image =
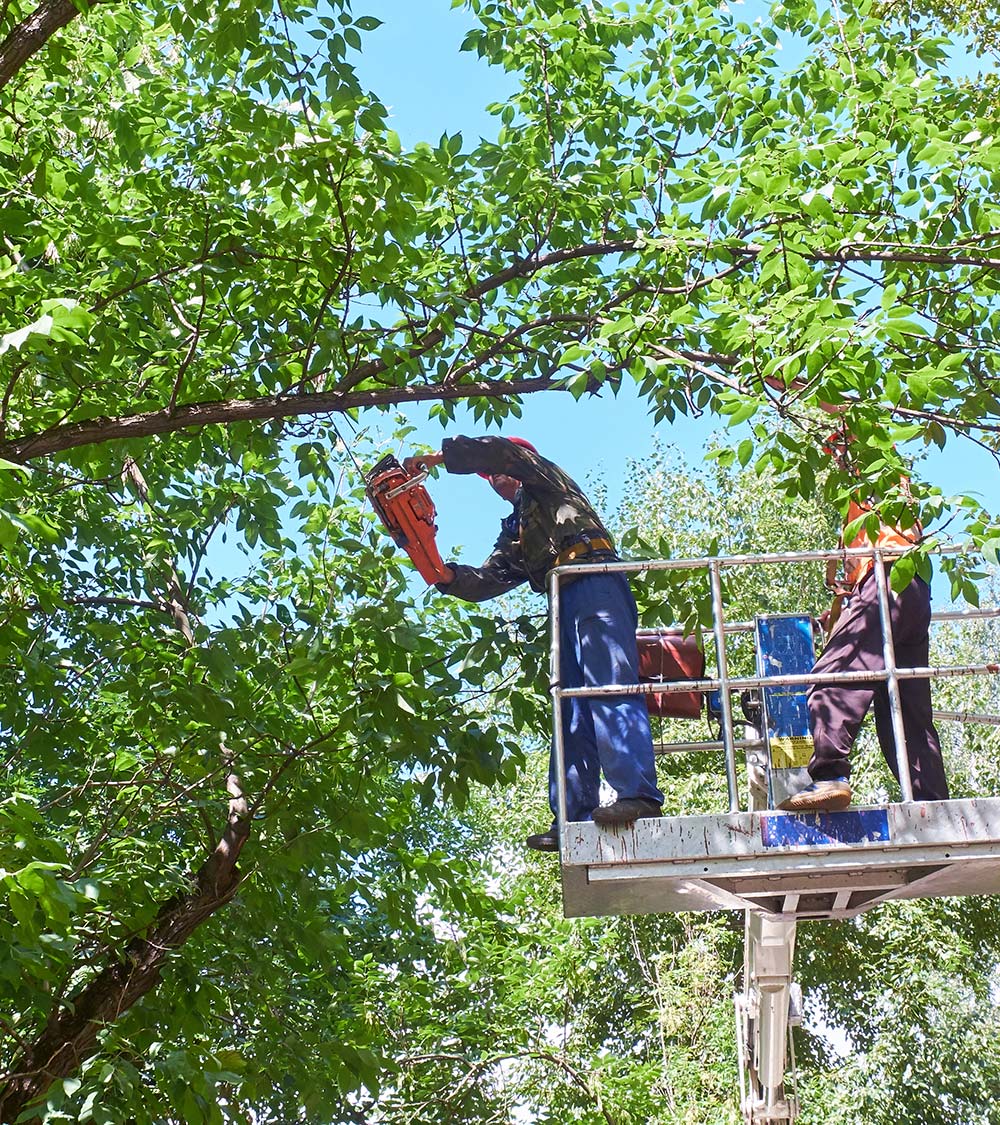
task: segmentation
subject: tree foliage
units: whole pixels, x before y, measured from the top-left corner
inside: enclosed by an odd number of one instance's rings
[[[400,1105],[429,1104],[408,1074],[460,1075],[456,1100],[479,1096],[458,1049],[441,1042],[424,1062],[399,1052],[409,1024],[388,1035],[371,1013],[425,988],[430,1014],[462,952],[427,980],[439,914],[476,924],[497,966],[505,938],[488,885],[469,858],[476,823],[454,817],[477,785],[512,781],[527,733],[544,727],[538,631],[516,615],[507,624],[419,598],[363,509],[343,438],[365,410],[422,401],[445,422],[463,399],[483,422],[504,418],[529,392],[608,393],[633,378],[663,423],[709,409],[745,431],[720,460],[758,469],[784,496],[843,498],[846,479],[824,478],[822,403],[841,405],[859,438],[853,454],[874,495],[896,506],[906,444],[970,438],[997,452],[997,149],[991,133],[991,84],[954,76],[939,27],[893,23],[866,2],[834,7],[789,0],[748,21],[700,0],[583,6],[563,0],[470,0],[468,49],[517,79],[493,137],[471,147],[456,133],[404,151],[380,100],[359,83],[352,63],[378,22],[340,0],[313,5],[212,0],[124,5],[12,0],[0,7],[0,235],[0,534],[5,586],[0,636],[3,914],[0,1115],[103,1121],[353,1119],[399,1095]],[[584,1066],[567,1070],[546,1038],[557,1012],[539,1001],[534,1036],[512,1044],[539,1090],[562,1068],[553,1112],[582,1114],[595,1087]],[[580,1007],[571,1033],[648,1036],[648,1022],[628,1023],[628,988],[613,1015]],[[991,518],[972,499],[958,502],[979,537],[996,545]],[[636,1097],[629,1066],[600,1063],[625,1104]],[[713,1018],[682,1052],[686,1074],[720,1025]],[[671,980],[699,976],[678,930],[675,949]],[[942,497],[916,486],[926,523],[945,511]],[[502,1086],[505,1046],[481,1074]],[[586,976],[559,995],[584,1005]],[[543,966],[568,932],[528,963]],[[482,703],[502,688],[510,711]],[[582,928],[581,948],[605,938]]]
[[[458,134],[403,152],[376,97],[360,89],[349,61],[376,22],[336,2],[327,8],[193,5],[147,9],[98,5],[23,61],[8,80],[7,355],[2,454],[17,460],[68,450],[92,473],[107,470],[106,442],[244,419],[281,418],[397,401],[473,399],[487,418],[504,414],[517,394],[557,385],[578,394],[624,377],[636,378],[664,420],[707,408],[743,422],[776,410],[795,419],[803,432],[780,443],[759,425],[760,454],[809,492],[820,460],[808,403],[848,403],[863,444],[857,455],[875,477],[899,474],[892,442],[967,434],[994,447],[996,157],[983,86],[949,75],[946,41],[932,24],[895,26],[865,3],[845,8],[781,2],[751,25],[712,5],[647,3],[633,7],[477,0],[467,48],[516,75],[521,87],[497,112],[499,135],[469,151]],[[782,394],[764,388],[763,376],[805,380],[806,390]],[[801,61],[781,66],[782,48]]]
[[[529,691],[539,658],[531,643],[517,661],[518,629],[499,647],[496,620],[414,601],[399,563],[354,488],[343,485],[327,441],[297,446],[297,475],[244,449],[192,486],[154,495],[132,464],[128,497],[98,488],[87,499],[104,517],[83,527],[75,539],[10,554],[4,642],[4,702],[1,725],[7,774],[1,864],[5,891],[2,976],[12,1015],[0,1021],[7,1071],[0,1103],[10,1121],[39,1092],[54,1113],[69,1105],[114,1122],[141,1111],[186,1120],[220,1120],[219,1087],[231,1116],[257,1102],[277,1115],[338,1104],[355,1082],[375,1082],[382,1045],[362,1014],[372,951],[420,940],[427,903],[475,912],[483,893],[470,884],[459,831],[441,811],[441,801],[461,809],[475,783],[511,781],[520,758],[511,718],[483,713],[474,703],[499,675]],[[282,520],[243,526],[246,574],[215,570],[208,543],[239,496],[266,487],[287,498]],[[47,493],[47,526],[63,527],[80,503],[80,491],[53,480]],[[241,889],[221,929],[200,927]],[[198,934],[196,951],[168,965],[169,953]],[[462,660],[475,662],[476,674],[461,675]]]

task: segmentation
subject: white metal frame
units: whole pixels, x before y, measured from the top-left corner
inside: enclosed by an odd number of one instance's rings
[[[889,591],[883,562],[896,558],[900,553],[870,547],[829,551],[793,552],[689,559],[566,565],[551,570],[548,580],[550,628],[550,679],[557,785],[557,822],[560,827],[560,855],[564,865],[567,861],[566,832],[565,754],[561,703],[564,698],[718,691],[720,696],[722,734],[730,812],[740,811],[731,692],[754,688],[831,683],[886,681],[893,729],[899,757],[901,794],[904,802],[911,802],[913,798],[898,682],[905,678],[939,678],[1000,673],[1000,663],[992,662],[973,665],[905,668],[897,667],[889,622]],[[883,628],[884,670],[872,672],[866,671],[800,675],[733,677],[729,674],[725,635],[737,629],[725,625],[721,588],[721,569],[741,566],[828,561],[852,556],[874,557],[880,615]],[[562,579],[597,573],[638,573],[681,569],[709,571],[713,611],[713,629],[718,669],[717,677],[671,684],[651,683],[562,688],[560,673],[560,622],[559,589]],[[935,620],[1000,616],[1000,610],[936,613]],[[936,554],[958,553],[962,548],[940,548]]]

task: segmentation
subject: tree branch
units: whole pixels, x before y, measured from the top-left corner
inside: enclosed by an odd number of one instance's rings
[[[339,412],[360,408],[437,400],[511,397],[557,387],[559,381],[554,375],[508,381],[499,380],[355,390],[363,382],[377,378],[399,364],[422,357],[447,338],[444,328],[433,328],[395,359],[374,359],[355,368],[334,390],[307,394],[282,393],[255,398],[208,401],[114,418],[100,417],[53,426],[44,431],[0,442],[0,457],[13,461],[23,461],[87,445],[122,439],[143,438],[201,426]],[[678,247],[691,251],[701,244],[696,240],[623,239],[588,243],[523,258],[458,293],[451,313],[514,280],[527,278],[547,268],[574,259],[633,252],[644,246]],[[936,247],[927,251],[882,248],[884,244],[856,244],[829,251],[814,250],[805,255],[809,260],[836,263],[865,260],[1000,269],[1000,260],[969,254],[966,247]],[[718,244],[714,248],[744,260],[757,257],[762,248],[755,243]],[[732,367],[732,357],[701,357],[697,359]]]
[[[432,385],[364,391],[345,394],[337,391],[291,396],[279,394],[244,400],[221,400],[179,406],[171,415],[165,411],[155,411],[116,418],[99,418],[56,426],[40,433],[0,443],[0,457],[14,461],[22,461],[86,445],[120,439],[144,438],[207,425],[282,418],[347,411],[353,408],[472,397],[508,397],[553,388],[559,381],[550,375],[516,381],[483,381],[447,387]]]
[[[164,602],[164,609],[170,614],[189,648],[195,646],[195,638],[179,576],[172,562],[166,558],[167,577]],[[130,456],[125,459],[122,475],[124,480],[130,481],[147,509],[152,512],[147,484],[135,460]]]
[[[64,599],[67,605],[76,606],[110,607],[115,608],[140,608],[170,614],[170,607],[163,601],[152,601],[135,598],[119,596],[88,596],[84,597],[70,597]]]
[[[233,770],[231,752],[223,744],[222,751],[226,774],[226,787],[230,797],[227,824],[219,843],[191,879],[189,889],[164,902],[147,934],[132,939],[118,957],[52,1013],[43,1030],[15,1061],[7,1080],[0,1088],[0,1122],[11,1123],[22,1119],[23,1112],[44,1096],[53,1083],[74,1073],[94,1049],[102,1028],[113,1023],[158,984],[163,965],[172,951],[183,945],[203,922],[233,898],[243,878],[236,864],[250,833],[251,821],[239,779]]]
[[[0,47],[0,90],[10,81],[29,58],[43,48],[51,37],[80,14],[80,10],[69,0],[44,0],[41,4],[28,16],[12,29],[7,38]]]

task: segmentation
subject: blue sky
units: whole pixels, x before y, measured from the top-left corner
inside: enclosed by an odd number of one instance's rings
[[[442,133],[462,132],[468,147],[480,137],[494,137],[499,123],[483,107],[506,97],[515,87],[509,76],[481,61],[475,53],[460,53],[460,44],[474,21],[465,9],[450,7],[450,0],[369,0],[356,6],[356,15],[374,15],[384,24],[365,37],[364,53],[356,59],[362,84],[376,92],[390,110],[390,122],[407,148],[421,140],[436,142]],[[512,419],[506,431],[529,439],[581,483],[600,479],[607,484],[612,503],[620,493],[627,459],[651,454],[655,431],[632,387],[626,387],[618,399],[586,397],[577,403],[566,393],[539,394],[526,398],[521,419]],[[486,554],[494,541],[499,520],[509,509],[480,479],[443,476],[431,484],[439,515],[439,541],[443,554],[460,543],[468,548],[467,561]],[[718,425],[717,420],[689,421],[674,429],[659,429],[660,438],[680,446],[692,459],[701,460],[703,443]],[[457,424],[444,430],[438,421],[426,422],[426,406],[404,412],[419,429],[412,439],[436,445],[447,434],[487,432],[459,411]]]
[[[515,88],[511,78],[499,69],[489,67],[473,52],[459,52],[462,41],[475,22],[464,8],[451,9],[449,0],[355,0],[354,16],[371,15],[383,21],[383,26],[365,35],[363,52],[353,58],[363,85],[375,92],[390,109],[393,126],[407,148],[421,140],[436,142],[442,133],[462,131],[467,142],[496,135],[496,119],[485,112],[485,105],[504,98]]]
[[[355,58],[361,80],[390,108],[391,124],[407,148],[421,140],[436,142],[442,133],[462,132],[468,148],[481,136],[494,137],[498,123],[483,107],[506,96],[513,88],[511,77],[481,61],[475,53],[461,53],[458,48],[474,20],[463,8],[452,8],[449,0],[366,0],[355,5],[355,15],[372,15],[382,20],[384,25],[365,37],[364,52]],[[679,447],[692,462],[700,461],[707,438],[722,428],[718,418],[682,419],[676,425],[655,427],[631,386],[618,397],[585,398],[578,403],[561,391],[527,397],[521,419],[511,421],[507,431],[529,439],[581,483],[600,479],[607,485],[611,504],[619,496],[628,460],[649,456],[656,438]],[[508,508],[480,479],[443,476],[431,484],[439,515],[439,543],[444,556],[458,543],[468,548],[462,557],[471,562],[485,555],[494,540],[499,519]],[[1000,511],[1000,474],[993,459],[966,442],[951,441],[945,453],[931,452],[924,465],[924,475],[947,493],[977,490],[993,511]],[[445,434],[486,432],[459,411],[457,423],[446,430],[439,423],[426,421],[426,408],[412,408],[406,415],[419,428],[412,440],[437,445]]]

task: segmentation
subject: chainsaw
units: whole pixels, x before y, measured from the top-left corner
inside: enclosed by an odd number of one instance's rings
[[[424,471],[410,475],[392,454],[387,454],[365,474],[366,492],[380,520],[396,544],[406,551],[420,574],[430,584],[447,581],[448,573],[439,553],[436,543],[435,507],[423,483],[428,475]]]

